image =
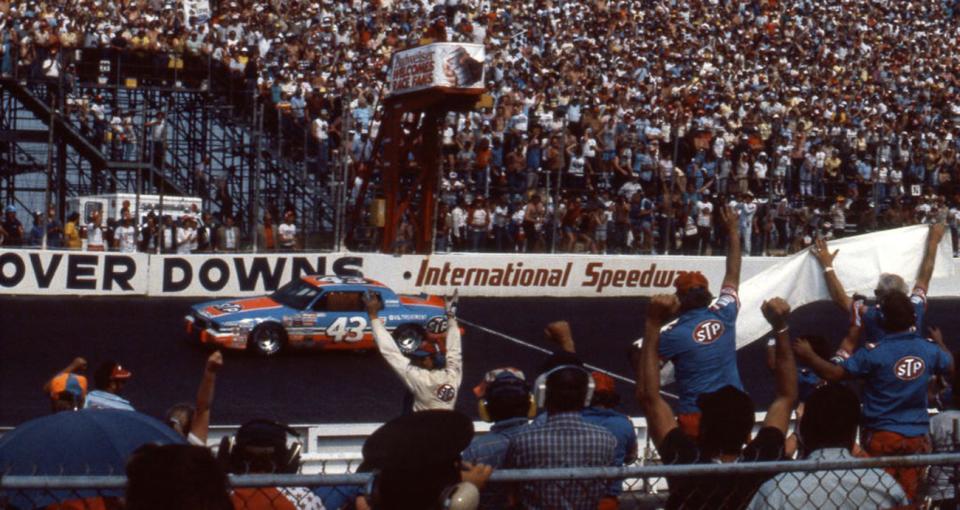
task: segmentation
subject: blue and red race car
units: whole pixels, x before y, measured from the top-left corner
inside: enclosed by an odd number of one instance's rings
[[[187,332],[201,343],[228,349],[249,350],[265,356],[273,355],[286,348],[310,348],[330,350],[366,350],[375,348],[372,332],[362,299],[363,292],[369,291],[379,296],[384,306],[379,315],[393,335],[401,351],[406,354],[416,350],[424,339],[432,339],[442,344],[447,325],[443,300],[440,296],[420,295],[398,295],[379,282],[362,278],[312,275],[295,280],[267,296],[206,302],[194,306],[185,318]]]

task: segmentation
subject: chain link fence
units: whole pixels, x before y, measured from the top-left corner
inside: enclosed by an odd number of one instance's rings
[[[776,508],[853,509],[910,507],[945,508],[952,503],[960,477],[960,453],[870,458],[856,458],[844,450],[817,450],[807,460],[748,463],[634,466],[619,468],[572,468],[497,470],[481,493],[481,508],[505,508],[510,500],[524,508],[611,508],[634,509],[673,508],[772,509]],[[372,475],[365,473],[303,475],[256,475],[230,476],[231,500],[236,509],[339,509],[351,503],[369,487]],[[123,494],[127,480],[122,476],[17,476],[0,477],[0,509],[123,509]],[[894,475],[902,475],[906,470],[919,476],[919,490],[909,497]]]

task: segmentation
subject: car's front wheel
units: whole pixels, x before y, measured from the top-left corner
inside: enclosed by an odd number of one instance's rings
[[[252,331],[248,348],[255,353],[264,356],[271,356],[277,354],[282,348],[286,340],[284,331],[279,325],[273,324],[262,324]]]
[[[397,328],[394,333],[394,338],[397,345],[401,352],[405,355],[409,355],[418,349],[424,338],[424,333],[422,329],[414,325],[403,325]]]

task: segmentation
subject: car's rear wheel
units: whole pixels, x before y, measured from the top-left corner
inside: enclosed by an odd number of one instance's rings
[[[284,331],[279,325],[273,324],[262,324],[252,331],[248,345],[248,349],[257,354],[264,356],[271,356],[280,352],[286,341],[286,336]]]
[[[394,338],[397,345],[401,352],[405,355],[409,355],[418,349],[424,338],[424,331],[416,325],[403,325],[397,328],[394,333]]]

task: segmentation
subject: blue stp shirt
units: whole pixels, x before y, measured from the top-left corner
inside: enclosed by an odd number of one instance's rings
[[[881,317],[879,306],[875,304],[871,305],[867,305],[862,301],[855,301],[853,306],[859,306],[859,311],[863,325],[863,330],[862,337],[864,341],[873,343],[878,342],[886,336],[886,333],[881,326]],[[915,327],[917,332],[922,332],[923,321],[927,305],[926,291],[920,287],[915,287],[910,297],[911,303],[913,304],[916,318]]]
[[[910,438],[927,434],[929,422],[927,395],[928,383],[933,376],[946,373],[951,362],[950,355],[941,350],[938,345],[912,332],[887,334],[881,343],[872,343],[857,351],[840,365],[851,375],[866,380],[863,390],[863,411],[865,428],[894,432]]]
[[[700,394],[716,391],[727,385],[743,390],[736,362],[735,326],[739,308],[739,302],[736,290],[725,286],[712,306],[688,311],[662,329],[659,353],[661,359],[673,361],[680,399],[676,412],[683,414],[700,412],[695,402]]]

